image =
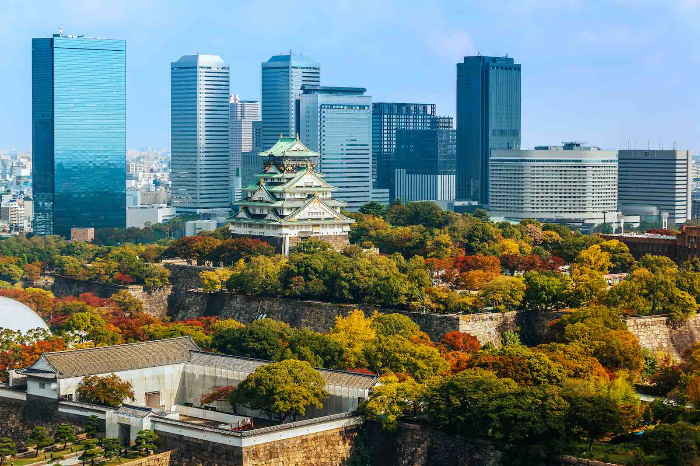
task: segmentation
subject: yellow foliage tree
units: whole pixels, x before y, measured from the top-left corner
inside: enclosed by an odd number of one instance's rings
[[[346,362],[348,368],[366,367],[367,363],[363,355],[363,351],[366,346],[376,340],[376,333],[375,329],[371,327],[372,321],[377,314],[376,310],[371,317],[366,317],[361,310],[355,309],[345,317],[341,316],[336,316],[336,322],[330,333],[331,339],[342,345],[346,350]]]
[[[576,260],[576,262],[589,269],[601,272],[601,273],[606,274],[611,266],[611,254],[601,249],[600,245],[593,245],[588,248],[580,252]]]
[[[200,272],[200,278],[204,291],[208,293],[220,291],[224,289],[229,278],[231,277],[232,273],[231,269],[221,268],[211,271]]]

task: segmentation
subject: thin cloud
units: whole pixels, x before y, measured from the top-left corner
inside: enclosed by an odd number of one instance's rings
[[[448,34],[441,30],[435,30],[433,34],[432,41],[433,48],[440,56],[453,61],[460,61],[464,56],[474,54],[475,50],[474,44],[470,37],[465,33],[460,31]]]

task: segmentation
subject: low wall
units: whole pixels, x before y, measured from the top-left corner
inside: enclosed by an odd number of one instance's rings
[[[346,464],[354,447],[357,435],[362,426],[362,418],[351,413],[346,413],[338,415],[258,429],[253,431],[235,432],[214,428],[193,425],[178,421],[154,419],[152,424],[159,437],[159,444],[165,448],[176,448],[177,452],[173,457],[173,464],[188,466],[284,466],[289,465],[340,466]]]
[[[152,455],[132,461],[125,463],[131,466],[169,466],[171,462],[171,457],[173,457],[177,450],[172,450],[161,453]]]

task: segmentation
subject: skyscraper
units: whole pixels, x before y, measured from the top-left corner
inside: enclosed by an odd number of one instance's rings
[[[664,150],[644,149],[642,150],[618,150],[619,182],[619,206],[622,213],[632,215],[639,214],[639,208],[653,206],[659,210],[659,214],[668,213],[669,219],[678,225],[684,224],[691,216],[692,167],[690,150]]]
[[[521,143],[521,64],[515,64],[513,59],[508,57],[490,57],[481,55],[464,57],[464,63],[457,63],[457,110],[456,117],[457,129],[457,199],[474,200],[482,204],[489,204],[489,157],[492,149],[518,149]]]
[[[56,34],[51,38],[36,38],[32,40],[32,134],[33,158],[34,231],[40,235],[57,234],[69,238],[71,227],[126,227],[126,45],[124,40],[93,39],[82,36],[67,36]]]
[[[435,128],[422,130],[406,129],[396,130],[396,159],[394,163],[395,197],[407,202],[432,200],[451,201],[455,200],[456,138],[456,132],[453,128],[453,121],[451,117],[435,117]]]
[[[392,201],[395,197],[394,193],[395,185],[394,181],[396,154],[396,130],[422,130],[434,128],[435,122],[436,108],[435,104],[405,103],[375,102],[373,106],[372,117],[372,174],[373,188],[380,189],[389,189],[389,196]]]
[[[202,213],[222,212],[230,209],[229,96],[229,68],[218,55],[184,55],[176,62],[171,63],[171,166],[172,204],[179,212]]]
[[[241,186],[243,187],[247,186],[255,181],[255,174],[259,172],[260,168],[260,153],[264,150],[262,146],[262,121],[253,121],[251,127],[251,150],[242,153],[241,162]]]
[[[320,168],[328,183],[338,188],[336,198],[347,203],[347,210],[356,211],[370,200],[372,147],[371,141],[372,125],[372,107],[371,96],[364,95],[366,88],[316,86],[304,86],[300,104],[301,122],[301,137],[310,150],[320,152]]]
[[[230,127],[230,165],[231,169],[230,174],[232,182],[232,200],[239,200],[241,194],[240,190],[241,184],[242,153],[251,151],[253,147],[253,131],[252,126],[254,121],[260,121],[260,106],[258,101],[246,100],[240,100],[238,95],[231,95],[229,101]]]
[[[290,54],[275,55],[261,65],[262,85],[262,105],[263,137],[262,144],[265,149],[269,149],[279,141],[280,135],[287,136],[294,136],[300,132],[299,105],[302,85],[320,85],[320,64],[315,62],[309,57],[297,54],[292,54],[290,50]]]

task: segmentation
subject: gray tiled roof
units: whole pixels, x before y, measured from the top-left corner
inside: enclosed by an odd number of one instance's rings
[[[58,352],[44,353],[41,358],[55,369],[58,378],[65,378],[101,374],[181,363],[189,361],[190,357],[190,351],[199,349],[189,336],[170,339],[102,347]]]
[[[218,368],[238,371],[246,373],[252,373],[257,367],[271,363],[269,361],[233,356],[224,355],[200,351],[192,351],[190,363],[201,366]],[[375,385],[378,380],[378,376],[326,369],[317,369],[321,374],[327,385],[340,386],[361,389],[368,389]]]

